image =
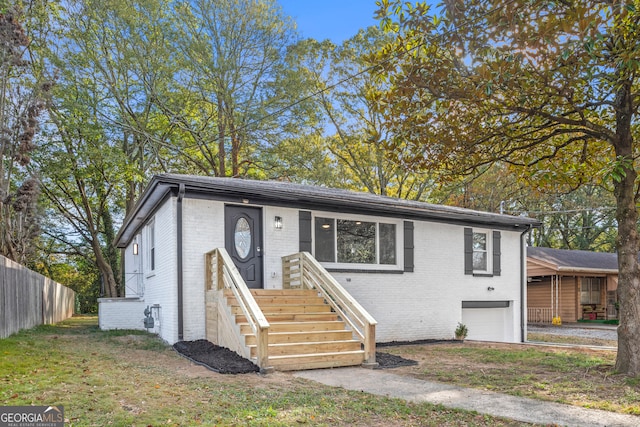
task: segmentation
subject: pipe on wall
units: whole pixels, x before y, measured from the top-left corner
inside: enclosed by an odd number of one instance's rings
[[[525,230],[521,233],[520,240],[521,263],[520,274],[520,279],[521,283],[520,290],[520,316],[521,342],[526,342],[525,331],[525,317],[526,311],[525,296],[527,280],[526,275],[526,254],[524,238],[527,233],[529,233],[532,227],[531,225],[527,225]]]
[[[185,186],[183,182],[179,186],[177,202],[177,284],[177,288],[178,296],[177,294],[178,330],[178,340],[181,341],[184,339],[183,316],[183,204],[182,204],[185,193]]]

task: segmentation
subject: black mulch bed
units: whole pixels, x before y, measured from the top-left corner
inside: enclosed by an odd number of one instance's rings
[[[374,369],[388,369],[400,367],[405,366],[413,366],[418,364],[418,362],[413,360],[403,358],[403,357],[382,352],[376,352],[376,361],[379,365]]]
[[[213,371],[223,374],[241,374],[255,372],[259,372],[259,367],[249,360],[226,348],[218,346],[206,340],[202,339],[194,341],[181,341],[174,344],[173,347],[177,352],[195,363],[202,365]]]
[[[186,358],[213,371],[223,374],[241,374],[255,372],[259,372],[259,367],[249,360],[226,348],[218,346],[206,340],[201,339],[194,341],[181,341],[174,344],[173,347],[177,352]],[[376,352],[376,360],[379,365],[376,369],[387,369],[405,366],[413,366],[418,362],[383,352]]]

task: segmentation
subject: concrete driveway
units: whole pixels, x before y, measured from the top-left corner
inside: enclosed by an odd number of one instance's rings
[[[506,395],[492,392],[459,387],[397,375],[384,370],[373,370],[356,367],[347,368],[301,371],[294,373],[295,376],[315,381],[327,385],[384,396],[398,398],[413,402],[427,402],[453,408],[475,411],[479,413],[508,418],[523,422],[547,425],[560,425],[581,427],[586,426],[624,426],[635,427],[640,425],[640,417],[549,402]]]
[[[384,396],[399,398],[413,402],[427,402],[453,408],[468,410],[534,424],[574,426],[578,427],[589,426],[613,427],[618,426],[640,426],[640,416],[628,415],[507,395],[493,392],[460,387],[431,381],[425,381],[405,376],[396,375],[388,371],[357,368],[338,368],[321,370],[301,371],[294,374],[299,377],[319,382],[323,384]],[[596,324],[567,324],[560,326],[542,326],[529,324],[528,331],[564,336],[617,340],[617,326]]]

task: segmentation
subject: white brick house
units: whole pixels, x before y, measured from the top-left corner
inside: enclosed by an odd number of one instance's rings
[[[346,191],[287,183],[166,174],[154,177],[131,214],[126,218],[117,238],[117,246],[124,250],[126,300],[104,299],[100,301],[100,326],[104,329],[125,327],[143,329],[144,308],[149,307],[155,321],[152,330],[169,343],[206,338],[205,281],[204,254],[218,247],[235,251],[239,269],[248,286],[269,289],[282,289],[282,257],[302,251],[310,252],[377,321],[376,340],[380,342],[432,339],[451,339],[459,321],[469,328],[468,339],[519,342],[525,337],[525,293],[526,280],[524,242],[527,231],[538,223],[530,219],[494,214]]]

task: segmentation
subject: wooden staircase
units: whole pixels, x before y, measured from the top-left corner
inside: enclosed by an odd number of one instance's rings
[[[364,351],[359,340],[355,339],[346,325],[315,290],[285,289],[279,290],[251,289],[251,293],[259,306],[270,325],[268,339],[268,354],[269,366],[284,371],[361,365],[364,360]],[[256,338],[233,294],[226,290],[225,296],[250,352],[252,359],[257,356]]]

